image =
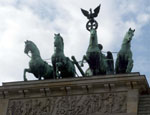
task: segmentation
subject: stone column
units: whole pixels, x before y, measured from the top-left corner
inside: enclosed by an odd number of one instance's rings
[[[138,107],[139,96],[139,92],[138,89],[129,89],[127,95],[127,113],[130,115],[137,115]]]
[[[0,115],[6,115],[7,108],[8,104],[8,99],[0,99]]]

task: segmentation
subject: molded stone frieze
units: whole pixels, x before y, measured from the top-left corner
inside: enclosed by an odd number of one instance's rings
[[[64,96],[38,98],[24,99],[11,99],[9,102],[7,111],[7,115],[50,115],[90,115],[100,113],[126,113],[127,109],[127,99],[126,92],[123,92],[119,93],[110,93],[94,94],[84,95]]]

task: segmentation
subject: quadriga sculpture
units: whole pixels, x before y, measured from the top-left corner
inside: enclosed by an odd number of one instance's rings
[[[105,56],[103,55],[98,45],[97,35],[97,31],[95,29],[91,29],[93,30],[90,30],[90,40],[89,45],[87,50],[86,55],[83,56],[82,64],[80,65],[83,65],[83,61],[86,60],[89,66],[89,68],[92,73],[92,75],[101,75],[106,74],[107,65]]]
[[[130,46],[133,35],[134,37],[135,28],[133,31],[130,27],[129,29],[125,35],[125,37],[124,37],[122,45],[120,50],[118,54],[117,53],[117,57],[115,67],[116,74],[121,73],[130,73],[133,67],[133,64],[132,53],[130,48],[131,44]]]
[[[74,64],[73,63],[69,58],[64,55],[64,44],[63,39],[60,34],[55,34],[54,39],[54,48],[55,46],[54,54],[52,56],[52,58],[51,58],[54,70],[54,77],[57,78],[62,78],[75,77],[75,73],[76,73]]]
[[[53,70],[52,66],[48,65],[48,63],[42,60],[40,54],[40,53],[36,45],[31,41],[28,41],[28,39],[25,43],[25,47],[24,52],[28,55],[29,52],[31,52],[31,59],[29,63],[29,67],[28,69],[24,69],[24,81],[27,81],[26,74],[26,72],[31,73],[33,73],[35,77],[39,79],[40,81],[42,77],[45,79],[52,79],[53,77]]]

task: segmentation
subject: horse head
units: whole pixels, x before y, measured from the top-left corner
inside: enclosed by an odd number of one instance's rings
[[[27,40],[26,42],[25,40],[25,46],[24,53],[28,55],[28,54],[30,51],[33,55],[33,52],[36,56],[40,56],[40,53],[36,45],[31,41]]]
[[[129,43],[132,39],[133,35],[134,37],[135,28],[133,31],[130,27],[126,34],[124,38],[123,44],[124,43]]]
[[[95,38],[96,36],[97,38],[97,33],[95,29],[91,29],[90,32],[90,38],[94,40]]]
[[[94,29],[93,28],[90,32],[90,37],[89,48],[92,47],[97,47],[98,42],[97,37],[97,31]]]
[[[25,46],[24,53],[27,54],[28,54],[31,49],[31,41],[27,40],[26,42],[25,40]]]
[[[59,51],[63,51],[64,47],[64,44],[63,39],[60,34],[53,34],[55,35],[54,38],[54,46],[55,48],[61,50]]]

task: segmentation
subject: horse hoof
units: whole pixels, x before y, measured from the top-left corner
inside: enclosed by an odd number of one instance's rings
[[[25,79],[24,79],[25,82],[29,80]]]

